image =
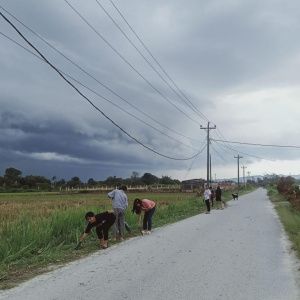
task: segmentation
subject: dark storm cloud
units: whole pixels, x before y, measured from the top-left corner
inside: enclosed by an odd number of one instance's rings
[[[299,70],[299,21],[297,14],[300,5],[296,0],[287,3],[252,1],[153,1],[149,3],[141,1],[115,1],[116,5],[164,68],[185,94],[178,97],[159,77],[130,44],[95,1],[67,1],[93,26],[94,30],[87,25],[65,1],[2,1],[1,5],[59,51],[86,71],[88,75],[71,63],[12,18],[11,19],[31,42],[57,67],[89,88],[89,90],[66,76],[88,99],[119,126],[142,143],[161,154],[175,158],[187,158],[195,155],[205,142],[206,131],[200,129],[200,124],[207,127],[207,118],[217,125],[225,139],[274,144],[297,144],[294,138],[299,129],[297,100],[300,94],[298,86]],[[87,179],[91,177],[104,180],[107,176],[129,177],[132,171],[151,172],[156,175],[169,175],[183,178],[194,160],[178,161],[164,158],[144,148],[115,126],[72,88],[49,66],[0,35],[0,125],[0,159],[5,166],[18,168],[30,173],[68,178],[75,175]],[[234,155],[241,151],[260,157],[272,159],[299,159],[297,150],[288,152],[265,149],[243,149],[233,145],[233,150],[215,146],[222,158],[212,150],[219,172],[226,175],[236,169]],[[109,1],[100,1],[102,5],[130,38],[137,43],[137,39]],[[205,151],[194,161],[195,172],[189,176],[205,177],[206,155]],[[33,51],[8,24],[1,19],[1,31],[27,48]],[[136,44],[167,81],[172,84],[141,45]],[[185,96],[204,114],[205,118],[187,106]],[[116,94],[111,93],[97,81],[105,85]],[[221,138],[213,130],[212,137]],[[285,127],[277,120],[284,120]]]

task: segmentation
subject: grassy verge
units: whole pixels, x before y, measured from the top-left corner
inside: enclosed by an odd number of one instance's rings
[[[63,195],[56,193],[22,193],[20,194],[0,194],[0,251],[0,289],[9,289],[23,281],[56,268],[68,262],[73,261],[99,250],[97,236],[93,230],[79,251],[73,250],[87,225],[84,216],[87,211],[102,212],[111,208],[111,201],[106,194],[83,194]],[[129,206],[126,212],[126,221],[133,231],[124,238],[134,237],[140,234],[138,227],[138,216],[131,213],[132,204],[135,197],[151,199],[156,202],[157,209],[153,217],[153,227],[160,227],[195,215],[205,211],[205,205],[202,200],[203,198],[190,193],[153,193],[149,194],[143,193],[135,194],[129,193]],[[230,191],[223,193],[223,200],[232,200]],[[109,245],[116,244],[110,240]]]
[[[284,195],[278,194],[277,189],[269,188],[268,193],[269,199],[275,204],[275,208],[286,231],[292,244],[292,248],[296,253],[299,259],[300,257],[300,212],[293,209],[290,204],[286,199]]]

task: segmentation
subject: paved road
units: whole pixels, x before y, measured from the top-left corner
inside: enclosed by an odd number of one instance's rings
[[[263,189],[259,189],[252,193],[244,196],[237,201],[229,202],[230,207],[224,210],[214,210],[211,215],[202,214],[153,231],[153,235],[134,238],[84,259],[48,274],[36,278],[15,289],[0,292],[0,299],[19,300],[53,300],[104,299],[118,300],[122,299],[139,300],[175,299],[236,300],[299,300],[299,263],[290,251],[290,246],[276,214]]]

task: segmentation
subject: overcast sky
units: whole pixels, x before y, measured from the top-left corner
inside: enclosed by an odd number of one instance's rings
[[[54,176],[68,180],[75,176],[86,182],[89,178],[103,180],[110,176],[129,178],[134,170],[142,176],[146,171],[157,176],[170,176],[174,179],[206,178],[207,154],[207,127],[217,127],[209,131],[211,140],[210,150],[213,179],[237,177],[237,164],[239,155],[240,176],[249,176],[269,174],[300,175],[300,121],[300,80],[300,2],[296,0],[279,1],[243,0],[185,0],[146,1],[134,0],[67,0],[0,0],[0,12],[11,21],[23,35],[53,66],[46,63],[41,57],[1,15],[0,20],[0,176],[4,176],[5,168],[13,167],[22,171],[22,175],[41,175],[50,179]],[[291,146],[297,147],[271,147],[266,145]],[[58,74],[53,67],[64,73]]]

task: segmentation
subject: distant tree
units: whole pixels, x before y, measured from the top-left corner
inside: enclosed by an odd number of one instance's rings
[[[135,171],[133,171],[131,177],[131,179],[135,180],[139,178],[139,173]]]
[[[269,185],[277,185],[278,181],[280,180],[280,176],[273,173],[274,174],[268,175],[268,174],[264,176],[267,178]]]
[[[18,185],[20,181],[22,173],[21,171],[11,167],[12,168],[8,168],[5,170],[4,181],[5,185],[9,187],[13,187]]]
[[[258,177],[257,179],[257,183],[259,186],[263,186],[262,185],[263,180],[262,179]]]
[[[89,188],[96,187],[98,184],[99,183],[92,178],[90,178],[87,183],[87,184]]]
[[[163,176],[161,177],[163,178],[159,179],[159,183],[162,184],[173,184],[173,181],[171,177],[167,176]]]
[[[56,179],[58,178],[54,175],[52,178],[54,189],[56,185]]]
[[[12,168],[7,168],[5,171],[5,175],[3,176],[7,177],[11,177],[16,178],[21,176],[22,174],[22,172],[21,171],[11,167]]]
[[[280,194],[287,193],[288,193],[292,192],[293,188],[293,184],[295,183],[295,179],[293,177],[289,176],[285,177],[281,177],[278,182],[277,185],[277,189]]]
[[[149,185],[154,184],[159,182],[158,176],[157,178],[156,176],[151,174],[152,173],[144,173],[144,174],[141,178],[141,182],[142,182],[147,185]]]
[[[115,176],[111,176],[109,177],[102,183],[109,186],[116,186],[114,187],[122,185],[123,180],[122,178],[118,178]]]
[[[84,184],[80,181],[79,177],[75,176],[76,177],[71,178],[71,180],[67,183],[70,188],[78,188]]]
[[[56,182],[56,188],[65,188],[67,184],[67,181],[64,179],[62,179]]]
[[[4,177],[0,177],[0,187],[6,186],[5,185]]]
[[[247,181],[247,185],[251,185],[256,186],[256,182],[253,180],[248,179]]]
[[[51,188],[51,181],[45,177],[43,176],[28,175],[23,178],[20,179],[19,184],[20,182],[20,187],[25,189],[30,188],[28,189],[33,189],[50,190]]]

